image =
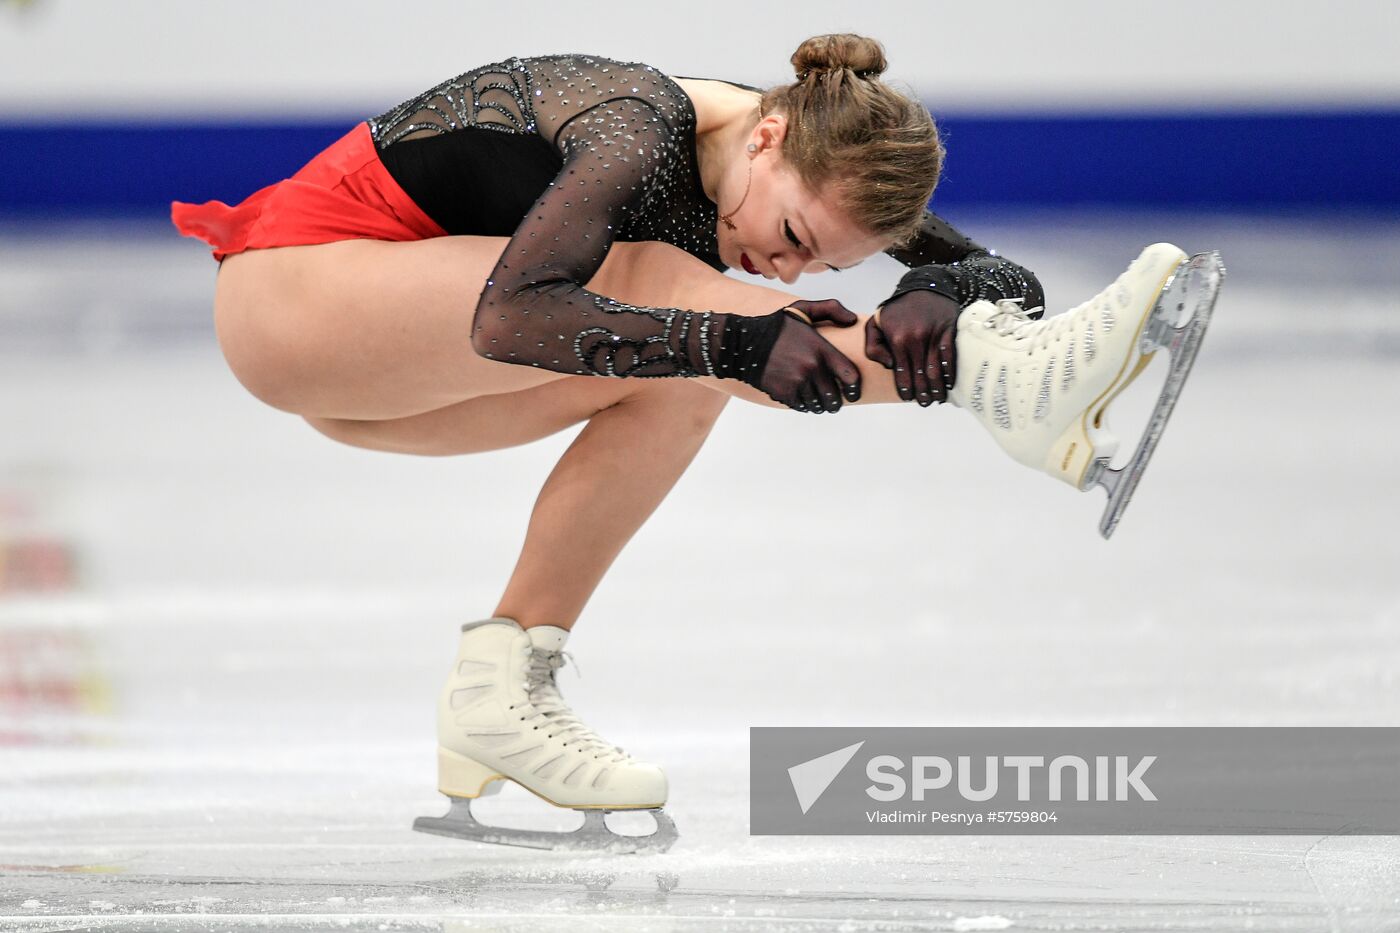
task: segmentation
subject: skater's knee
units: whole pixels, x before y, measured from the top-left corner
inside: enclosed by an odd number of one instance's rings
[[[700,282],[710,281],[722,274],[696,256],[680,248],[667,243],[652,242],[645,244],[648,248],[648,268],[654,270],[654,274],[665,276],[669,279],[687,286]]]
[[[710,269],[703,262],[684,250],[671,244],[659,241],[643,241],[626,244],[631,261],[638,266],[645,269],[661,267],[669,271],[677,269],[684,270],[695,267]]]
[[[592,289],[620,300],[653,305],[685,307],[684,297],[693,292],[697,285],[721,274],[701,260],[679,248],[658,240],[631,243],[615,244],[607,262],[590,285]]]

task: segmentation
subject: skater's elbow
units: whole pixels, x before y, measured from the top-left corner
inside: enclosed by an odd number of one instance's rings
[[[579,288],[574,282],[542,281],[513,288],[488,288],[479,300],[473,319],[471,331],[471,345],[478,355],[490,358],[502,358],[511,350],[521,350],[530,334],[531,312],[538,311],[541,317],[551,311],[551,305],[559,304],[559,288]]]
[[[1033,309],[1031,316],[1036,319],[1043,315],[1046,305],[1046,301],[1044,289],[1037,276],[1030,270],[1020,267],[1025,283],[1025,290],[1023,306],[1028,309]]]
[[[471,344],[477,355],[490,359],[501,359],[506,357],[510,349],[517,341],[511,337],[520,330],[518,321],[523,318],[521,302],[505,296],[490,296],[484,295],[476,309],[471,330]]]

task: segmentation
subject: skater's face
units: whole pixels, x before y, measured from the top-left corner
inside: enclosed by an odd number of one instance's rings
[[[732,161],[720,190],[720,204],[729,210],[743,202],[730,218],[736,229],[730,230],[722,220],[716,224],[721,259],[731,267],[791,285],[801,274],[848,268],[892,245],[891,240],[870,233],[851,222],[832,194],[810,191],[782,156],[782,142],[786,129],[786,116],[777,114],[763,117],[745,142],[757,148]],[[752,182],[747,179],[752,164]]]

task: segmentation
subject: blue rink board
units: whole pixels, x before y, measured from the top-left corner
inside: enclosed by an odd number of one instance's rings
[[[939,206],[998,204],[1057,207],[1098,205],[1238,209],[1312,208],[1392,211],[1400,206],[1400,175],[1392,161],[1400,146],[1400,108],[1357,111],[980,115],[953,113],[939,116],[950,154],[937,199]],[[57,124],[0,123],[0,213],[145,213],[165,210],[170,200],[237,200],[290,174],[346,131],[358,117],[350,115],[339,121],[310,123],[272,122],[211,123],[149,122]]]

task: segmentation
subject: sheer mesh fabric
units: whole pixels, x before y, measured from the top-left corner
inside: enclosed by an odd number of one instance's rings
[[[487,358],[579,375],[626,376],[712,376],[726,316],[711,312],[641,306],[615,301],[585,288],[617,240],[662,240],[699,254],[715,254],[714,207],[700,192],[694,161],[694,111],[676,82],[648,66],[579,55],[502,62],[455,78],[371,122],[371,130],[381,148],[428,134],[446,133],[485,121],[508,132],[536,132],[559,148],[563,167],[521,220],[482,292],[472,333],[473,346]]]
[[[931,211],[926,210],[917,238],[908,247],[889,249],[886,253],[908,267],[912,267],[930,264],[945,264],[964,259],[975,254],[989,254],[988,250],[963,234]]]
[[[1041,284],[1032,272],[984,247],[967,237],[931,211],[926,211],[918,238],[906,248],[890,250],[886,253],[912,268],[901,280],[887,302],[910,291],[924,289],[945,295],[964,307],[979,300],[1024,299],[1023,305],[1035,319],[1043,314],[1045,298]]]
[[[671,243],[721,270],[716,237],[717,211],[701,189],[695,151],[696,116],[690,99],[675,81],[650,66],[581,54],[505,60],[459,75],[367,122],[380,150],[467,129],[538,135],[558,150],[563,164],[521,217],[476,306],[472,346],[486,358],[578,375],[645,377],[727,375],[715,367],[723,349],[731,359],[739,348],[722,346],[726,333],[733,339],[747,327],[725,326],[732,315],[714,311],[628,305],[586,289],[614,242],[654,240]],[[889,254],[907,265],[962,263],[942,276],[960,293],[975,293],[997,277],[1009,289],[1003,262],[929,212],[917,243]],[[419,152],[416,171],[451,178],[453,147],[441,146]],[[512,165],[500,165],[500,177],[469,180],[479,185],[509,184]],[[424,200],[432,184],[419,185],[414,199],[432,217],[436,206]]]
[[[452,79],[370,121],[371,132],[379,148],[384,149],[402,140],[438,135],[469,126],[476,126],[509,132],[528,133],[536,129],[525,102],[530,95],[529,74],[520,66],[519,58],[486,66]]]

